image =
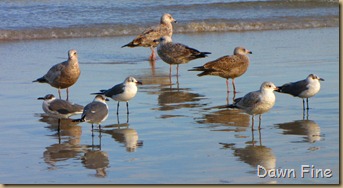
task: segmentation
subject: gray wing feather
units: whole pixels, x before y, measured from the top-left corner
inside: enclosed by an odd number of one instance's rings
[[[109,89],[104,91],[102,89],[101,92],[103,92],[106,97],[111,97],[113,96],[124,92],[124,87],[126,87],[122,84],[118,84]]]
[[[258,103],[260,102],[260,92],[258,91],[254,91],[256,92],[251,92],[245,95],[242,99],[238,101],[236,105],[238,106],[236,107],[243,107],[247,108],[248,107],[252,107]]]
[[[83,106],[77,104],[73,104],[69,102],[63,100],[57,99],[50,103],[49,108],[52,111],[56,111],[60,113],[60,114],[64,114],[73,113],[78,111],[82,111],[83,107]]]
[[[99,122],[108,114],[108,110],[105,104],[104,104],[100,102],[95,101],[85,106],[82,116],[81,120],[82,119],[95,122]]]
[[[290,83],[285,84],[279,87],[281,93],[285,93],[290,94],[294,96],[297,96],[302,92],[307,89],[307,84],[306,80],[301,80],[301,81]]]

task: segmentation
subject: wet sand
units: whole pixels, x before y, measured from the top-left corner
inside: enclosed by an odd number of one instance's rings
[[[183,43],[199,50],[213,52],[208,58],[195,60],[180,66],[179,74],[176,78],[176,66],[173,66],[171,81],[169,77],[169,65],[158,59],[153,63],[147,61],[151,51],[147,48],[119,48],[131,40],[133,36],[106,38],[65,39],[9,42],[0,44],[1,68],[0,80],[2,88],[0,95],[2,106],[0,119],[3,123],[1,132],[0,181],[7,184],[15,183],[112,184],[254,184],[267,183],[290,184],[331,184],[338,183],[339,178],[339,87],[339,66],[338,27],[317,29],[226,33],[174,34],[173,41]],[[85,105],[94,98],[90,93],[109,88],[131,75],[142,81],[144,85],[140,86],[137,96],[129,102],[131,114],[127,117],[124,103],[121,103],[120,116],[116,117],[116,102],[109,100],[110,115],[104,123],[100,138],[97,129],[93,140],[91,134],[91,125],[86,123],[74,124],[69,121],[62,121],[61,134],[57,134],[57,120],[44,116],[41,107],[41,102],[35,99],[50,93],[57,95],[57,90],[46,84],[31,83],[33,80],[43,75],[52,65],[66,60],[67,52],[71,47],[78,51],[81,70],[81,76],[77,83],[70,88],[70,101]],[[276,93],[276,104],[271,111],[263,115],[261,131],[250,131],[251,117],[239,111],[214,108],[232,102],[233,94],[226,95],[225,79],[217,77],[196,77],[197,72],[186,71],[227,54],[232,54],[235,46],[244,46],[253,52],[250,56],[251,63],[247,72],[236,80],[237,97],[258,89],[263,81],[271,81],[277,85],[306,78],[307,74],[314,73],[326,80],[322,84],[321,91],[314,97],[309,99],[310,111],[303,117],[301,99],[287,95]],[[258,164],[280,169],[296,169],[298,178],[259,178],[256,174],[256,168]],[[313,165],[317,168],[332,170],[333,176],[329,178],[300,177],[300,165]],[[63,89],[62,96],[66,96]]]

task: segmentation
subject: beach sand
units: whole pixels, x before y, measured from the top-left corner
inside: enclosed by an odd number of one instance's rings
[[[222,32],[187,34],[174,33],[173,41],[183,43],[199,50],[212,52],[209,57],[195,60],[180,66],[179,77],[175,77],[177,66],[173,66],[172,86],[169,82],[169,65],[158,59],[153,63],[149,62],[150,48],[120,48],[135,36],[126,36],[107,38],[84,38],[4,42],[0,43],[1,69],[0,80],[2,88],[0,92],[2,106],[0,110],[2,126],[0,151],[7,151],[0,156],[0,169],[6,173],[1,175],[0,180],[4,184],[20,183],[107,184],[178,184],[257,184],[261,183],[298,184],[310,183],[327,184],[336,184],[339,180],[339,103],[339,67],[338,28],[322,28],[316,29],[246,32]],[[81,70],[81,75],[77,83],[70,88],[70,101],[84,105],[93,100],[92,93],[102,89],[107,89],[123,81],[126,76],[133,76],[144,83],[139,89],[136,97],[130,101],[130,113],[128,124],[123,102],[120,106],[119,124],[116,115],[116,102],[112,100],[108,102],[110,113],[108,119],[103,123],[104,131],[100,138],[95,134],[92,148],[91,126],[86,123],[71,126],[65,121],[60,137],[56,133],[56,121],[42,116],[41,102],[35,99],[50,93],[57,95],[57,90],[46,84],[31,83],[37,78],[43,76],[52,65],[66,60],[68,50],[73,48],[78,51]],[[225,79],[217,77],[196,77],[197,72],[186,71],[227,54],[232,54],[235,46],[243,46],[252,51],[250,58],[251,64],[246,73],[235,80],[237,92],[236,97],[241,97],[251,91],[257,90],[263,81],[271,81],[276,85],[307,78],[307,74],[314,73],[325,79],[320,92],[314,97],[309,99],[310,108],[308,118],[312,123],[304,123],[302,130],[278,125],[303,119],[302,100],[288,95],[276,93],[276,104],[271,111],[263,115],[261,131],[250,132],[250,116],[238,111],[214,108],[232,102],[233,94],[226,95]],[[299,173],[298,178],[259,178],[256,174],[256,160],[275,167],[299,170],[301,165],[314,165],[319,168],[331,169],[334,175],[330,178],[301,178]],[[93,149],[98,151],[99,160],[109,162],[96,165],[87,165],[81,158]],[[262,158],[245,158],[242,152],[254,152],[257,146],[263,146],[263,153],[270,153]],[[114,135],[118,126],[129,126],[135,133]],[[140,146],[131,146],[125,138],[142,141]],[[62,89],[62,98],[66,96]],[[101,138],[101,151],[99,146]]]

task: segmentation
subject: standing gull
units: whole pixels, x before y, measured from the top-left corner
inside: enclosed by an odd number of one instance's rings
[[[155,26],[149,28],[144,31],[129,43],[121,47],[135,47],[139,46],[144,47],[150,47],[152,54],[151,52],[150,60],[155,60],[156,58],[156,54],[155,56],[154,48],[159,44],[154,40],[166,35],[171,37],[173,33],[173,29],[172,22],[176,22],[176,20],[169,14],[165,13],[161,18],[160,23],[159,25]]]
[[[83,112],[84,107],[81,105],[72,103],[68,101],[60,99],[56,99],[54,95],[52,94],[47,94],[46,96],[37,98],[39,100],[43,100],[42,107],[43,111],[48,114],[54,117],[67,119],[68,118],[73,115],[80,114]]]
[[[138,81],[133,77],[128,77],[123,81],[125,82],[116,85],[109,89],[105,90],[100,90],[100,92],[98,93],[91,93],[94,94],[101,94],[111,98],[116,101],[118,101],[117,106],[117,114],[119,114],[119,101],[126,102],[127,110],[127,114],[129,114],[128,103],[128,101],[132,99],[136,94],[138,89],[137,86],[139,83],[141,86],[142,82]]]
[[[174,64],[178,65],[177,66],[177,76],[178,74],[178,70],[179,64],[184,64],[189,62],[190,61],[195,59],[207,57],[207,54],[212,54],[209,52],[201,52],[193,48],[191,48],[183,44],[179,43],[173,43],[171,37],[167,36],[164,36],[159,39],[154,41],[159,41],[159,44],[157,48],[157,52],[159,56],[162,60],[170,65],[170,76],[171,74],[171,66]]]
[[[318,76],[314,74],[310,74],[306,79],[295,82],[287,83],[283,85],[278,87],[279,88],[278,92],[293,95],[291,96],[302,98],[303,102],[303,110],[305,110],[305,100],[304,100],[306,97],[307,106],[307,110],[309,109],[308,100],[308,98],[312,97],[318,93],[320,89],[320,81],[324,81],[324,79],[319,77]]]
[[[105,121],[107,119],[108,115],[108,107],[106,103],[107,100],[105,96],[101,95],[96,95],[93,101],[85,106],[82,114],[80,119],[76,119],[72,121],[75,122],[87,122],[92,124],[92,132],[93,130],[93,124],[98,124],[100,130],[101,126],[101,122]]]
[[[32,82],[47,83],[54,87],[58,89],[59,98],[61,99],[61,94],[60,89],[65,89],[66,87],[67,96],[66,100],[70,99],[69,98],[69,92],[68,88],[74,84],[75,84],[78,79],[80,75],[80,70],[79,66],[78,59],[77,51],[72,49],[68,51],[68,60],[61,63],[55,65],[51,67],[49,71],[42,77],[35,80]]]
[[[274,106],[275,102],[275,95],[273,91],[279,89],[271,82],[263,82],[259,90],[251,92],[250,92],[243,97],[242,98],[238,98],[234,100],[234,104],[227,106],[230,108],[238,108],[244,111],[250,115],[252,115],[252,129],[253,131],[254,121],[254,117],[255,115],[259,115],[259,124],[258,129],[260,129],[261,121],[261,117],[263,113],[267,112]]]
[[[43,100],[42,107],[43,111],[52,117],[58,118],[58,132],[60,131],[60,127],[61,119],[66,119],[73,115],[80,114],[83,112],[84,107],[81,105],[75,104],[65,100],[60,99],[56,99],[54,95],[52,94],[47,94],[46,96],[37,98],[39,100]]]
[[[252,54],[252,52],[242,47],[236,47],[234,50],[234,55],[229,55],[221,57],[213,61],[211,61],[203,65],[204,66],[194,67],[195,68],[188,70],[191,71],[203,71],[202,73],[198,74],[198,76],[202,76],[209,75],[219,76],[226,79],[227,92],[229,92],[228,79],[232,78],[232,82],[234,93],[236,93],[236,90],[234,80],[235,78],[240,76],[244,74],[247,70],[250,63],[249,58],[246,54]]]

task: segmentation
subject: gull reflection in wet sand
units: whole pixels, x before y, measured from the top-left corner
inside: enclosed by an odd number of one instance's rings
[[[246,131],[250,124],[250,117],[248,114],[241,112],[243,111],[233,109],[229,109],[225,108],[227,109],[222,109],[202,115],[204,116],[197,120],[196,121],[197,123],[202,124],[210,124],[209,128],[219,128],[214,130],[216,131],[232,131],[237,132]]]
[[[283,134],[286,135],[301,135],[305,136],[303,141],[301,142],[308,142],[313,143],[321,140],[321,134],[320,127],[316,122],[312,120],[305,119],[303,120],[297,120],[290,122],[283,123],[277,124],[276,125],[279,129],[283,129]]]
[[[155,71],[150,73],[146,70],[142,70],[142,75],[135,76],[145,84],[140,88],[140,92],[146,92],[151,95],[158,95],[158,101],[159,108],[154,108],[151,110],[166,111],[170,111],[183,108],[195,108],[203,106],[198,102],[205,97],[197,93],[193,93],[190,88],[180,88],[180,84],[174,84],[170,83],[169,75],[162,72],[158,72],[159,68]],[[178,116],[179,115],[167,115],[162,115],[161,118],[165,118]],[[180,115],[181,117],[185,115]]]
[[[129,128],[129,126],[128,122],[126,123],[122,123],[120,124],[118,119],[118,124],[106,125],[102,131],[103,133],[108,134],[112,136],[116,142],[124,144],[125,147],[127,152],[135,152],[137,148],[142,147],[143,145],[143,141],[139,140],[139,138],[138,134],[136,130],[132,128]],[[111,128],[113,129],[108,129]]]
[[[107,152],[101,151],[101,141],[102,137],[101,135],[102,130],[97,130],[100,131],[99,134],[98,138],[99,140],[99,145],[95,145],[94,142],[94,136],[92,136],[92,145],[86,147],[91,149],[87,149],[84,154],[81,158],[82,162],[86,168],[91,169],[95,169],[96,171],[95,177],[106,177],[107,173],[106,172],[107,167],[108,169],[109,163],[109,158]]]
[[[252,138],[251,142],[247,142],[247,146],[244,148],[237,148],[236,149],[235,144],[231,144],[221,143],[223,149],[227,149],[228,148],[233,150],[234,152],[234,156],[239,157],[239,160],[244,162],[248,164],[256,170],[258,165],[263,166],[266,170],[275,169],[276,165],[276,158],[273,152],[272,153],[272,149],[262,145],[262,140],[260,131],[258,131],[259,133],[259,142],[258,146],[256,143],[257,143],[254,138],[254,132],[256,131],[251,131],[252,133]],[[255,170],[254,173],[256,173]]]
[[[158,103],[160,107],[156,110],[165,111],[173,110],[183,108],[193,108],[199,107],[203,106],[197,102],[203,99],[203,95],[201,95],[197,93],[191,93],[189,88],[161,88],[160,93],[158,97]]]
[[[49,124],[48,128],[55,132],[55,128],[56,130],[60,122],[60,131],[51,136],[58,138],[58,143],[50,145],[46,149],[43,154],[44,162],[50,165],[49,169],[53,170],[57,168],[56,162],[64,161],[70,159],[76,158],[85,151],[85,146],[80,145],[80,140],[82,132],[82,128],[74,123],[69,119],[62,119],[59,121],[58,119],[49,117],[44,115],[40,121],[45,122]]]

